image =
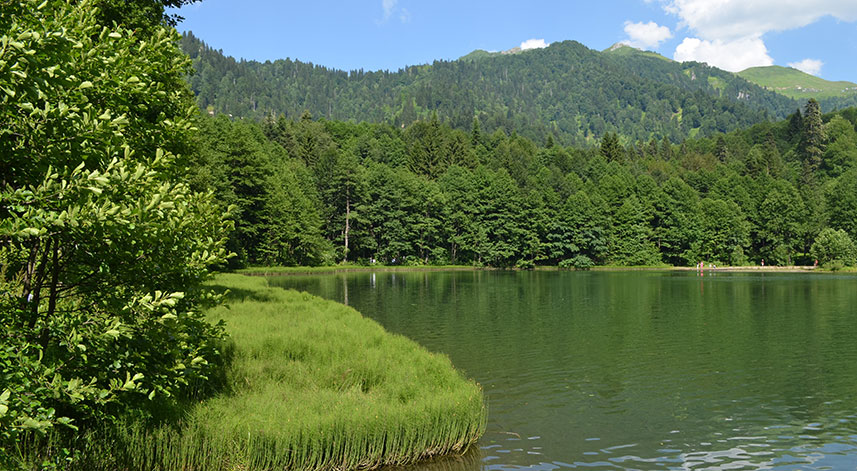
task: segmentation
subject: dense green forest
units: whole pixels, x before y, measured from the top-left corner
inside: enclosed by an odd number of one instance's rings
[[[593,264],[690,266],[700,261],[736,265],[766,261],[768,265],[852,260],[857,227],[857,108],[822,116],[817,102],[810,101],[805,109],[776,124],[763,123],[741,131],[672,144],[666,139],[623,145],[616,134],[607,133],[597,147],[563,147],[549,136],[544,146],[516,133],[484,132],[477,119],[465,133],[434,117],[405,127],[313,119],[307,112],[300,119],[234,120],[222,115],[202,118],[200,147],[192,181],[201,189],[213,189],[221,201],[237,206],[230,248],[239,255],[231,261],[237,265],[269,264],[298,265],[341,262],[404,264],[463,264],[528,267],[540,264],[587,267]]]
[[[507,55],[473,58],[408,67],[395,72],[341,71],[289,59],[263,63],[235,59],[211,48],[191,33],[184,33],[181,47],[193,60],[195,73],[189,80],[201,109],[238,117],[261,119],[282,115],[297,120],[306,109],[316,118],[342,121],[379,123],[404,128],[418,121],[428,121],[434,115],[454,129],[468,131],[474,118],[478,118],[484,131],[490,134],[499,129],[509,134],[514,132],[542,145],[547,135],[563,145],[595,145],[606,133],[618,133],[623,143],[666,137],[677,143],[690,136],[709,136],[719,132],[729,132],[762,122],[783,118],[802,106],[797,102],[751,83],[736,75],[696,62],[679,63],[628,48],[600,53],[573,41],[554,43],[548,48]]]

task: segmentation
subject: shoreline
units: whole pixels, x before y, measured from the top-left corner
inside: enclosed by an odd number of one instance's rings
[[[233,273],[256,277],[283,276],[327,275],[332,274],[378,272],[433,272],[458,271],[579,271],[572,269],[564,269],[554,266],[538,266],[531,270],[512,268],[480,267],[468,266],[379,266],[340,266],[318,267],[254,267],[237,270]],[[645,266],[631,267],[611,266],[600,266],[592,267],[587,271],[678,271],[682,272],[693,271],[700,271],[707,273],[727,272],[736,273],[821,273],[825,274],[842,273],[855,273],[854,269],[847,269],[834,271],[815,266],[761,266],[748,265],[744,266],[720,266],[716,268],[706,267],[702,270],[695,267],[665,266],[661,267]]]

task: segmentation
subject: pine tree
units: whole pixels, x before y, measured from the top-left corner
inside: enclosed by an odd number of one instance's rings
[[[719,135],[716,142],[716,147],[715,154],[720,162],[724,162],[728,159],[729,153],[728,146],[725,139],[723,135]]]
[[[601,141],[600,152],[608,161],[615,161],[622,162],[624,159],[624,150],[620,144],[617,134],[608,132],[604,136]]]
[[[799,148],[803,166],[803,175],[804,183],[808,184],[814,182],[814,175],[820,166],[825,148],[826,135],[819,105],[816,100],[810,99],[806,105],[803,119],[801,140]]]
[[[665,136],[664,136],[661,142],[660,155],[662,159],[667,161],[671,160],[673,156],[672,147],[670,140]]]

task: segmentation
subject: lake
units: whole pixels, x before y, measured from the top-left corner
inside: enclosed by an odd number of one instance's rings
[[[444,464],[444,468],[475,470],[532,469],[857,469],[857,277],[850,275],[782,273],[706,273],[661,271],[591,272],[458,271],[454,272],[383,272],[269,278],[271,285],[297,289],[351,305],[390,331],[407,336],[432,351],[447,353],[457,368],[484,386],[489,412],[487,431],[473,457]]]

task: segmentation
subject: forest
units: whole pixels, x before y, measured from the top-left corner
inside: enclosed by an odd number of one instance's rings
[[[674,144],[667,138],[623,144],[619,136],[608,132],[595,147],[563,147],[549,134],[542,143],[502,130],[486,133],[477,118],[466,133],[435,116],[403,128],[390,125],[313,119],[308,111],[295,121],[282,116],[260,122],[218,115],[201,117],[198,161],[191,167],[193,186],[214,191],[218,200],[235,206],[233,231],[227,246],[238,255],[230,260],[231,266],[354,263],[465,265],[526,268],[541,265],[576,267],[662,265],[691,266],[701,261],[723,265],[766,264],[773,265],[853,263],[857,215],[857,108],[823,115],[816,101],[778,123],[762,123],[743,130]]]
[[[284,115],[295,120],[308,110],[315,118],[358,123],[367,122],[405,128],[417,121],[429,121],[434,114],[451,128],[468,132],[475,117],[489,135],[498,129],[540,142],[549,134],[562,145],[595,145],[608,131],[619,134],[624,143],[667,137],[675,143],[696,135],[705,136],[742,129],[756,123],[784,118],[802,106],[799,102],[760,87],[726,71],[695,62],[680,63],[641,53],[626,53],[621,50],[598,52],[573,41],[554,43],[549,48],[496,57],[467,56],[457,61],[442,61],[391,71],[341,71],[290,59],[262,63],[230,58],[189,33],[182,36],[182,48],[192,59],[195,73],[188,80],[202,110],[260,120]]]

